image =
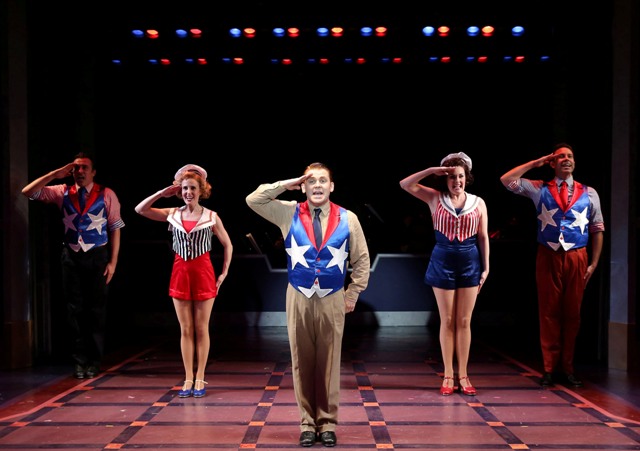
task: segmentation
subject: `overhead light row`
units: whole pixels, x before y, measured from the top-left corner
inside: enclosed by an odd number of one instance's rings
[[[374,64],[405,65],[410,64],[438,64],[537,63],[550,61],[550,34],[545,27],[501,26],[427,26],[416,27],[377,26],[348,27],[275,27],[265,28],[243,27],[220,28],[215,31],[196,27],[160,29],[154,28],[137,28],[127,30],[129,38],[125,40],[122,32],[114,40],[111,61],[117,66],[140,65],[166,67],[180,65],[204,66],[218,64],[238,66],[256,64],[289,65]]]
[[[211,64],[220,64],[237,66],[259,64],[265,64],[287,66],[304,64],[305,65],[354,65],[359,66],[369,64],[404,65],[411,64],[466,64],[511,63],[515,64],[534,63],[546,63],[552,60],[548,55],[527,56],[523,55],[507,55],[500,57],[482,55],[478,56],[445,56],[428,56],[418,59],[414,58],[410,60],[400,57],[296,57],[290,58],[286,57],[261,59],[238,57],[228,57],[208,58],[204,57],[194,58],[149,58],[145,60],[135,61],[128,59],[115,58],[110,61],[117,66],[127,66],[143,64],[149,66],[207,66]]]
[[[303,29],[296,27],[275,27],[260,33],[255,27],[233,28],[228,29],[228,36],[235,38],[247,38],[251,39],[264,34],[269,34],[275,37],[284,37],[297,38],[303,35],[313,34],[319,37],[343,37],[347,31],[344,27],[340,26],[320,27],[313,29]],[[446,37],[460,33],[470,37],[480,36],[485,37],[493,37],[496,33],[496,27],[491,25],[478,26],[474,25],[465,27],[451,27],[446,25],[434,26],[428,25],[420,28],[420,34],[429,37],[433,36]],[[190,38],[199,39],[209,34],[200,28],[179,28],[167,33],[182,39]],[[385,26],[364,26],[354,30],[358,35],[364,37],[374,36],[379,37],[388,36],[390,28]],[[131,30],[132,35],[136,38],[158,39],[165,34],[154,28],[144,29],[138,29]],[[510,36],[519,37],[525,35],[525,27],[517,25],[506,29]]]

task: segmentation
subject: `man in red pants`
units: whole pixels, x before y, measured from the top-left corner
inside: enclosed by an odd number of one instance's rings
[[[572,148],[567,143],[556,144],[553,153],[513,168],[501,177],[501,182],[510,192],[531,198],[536,207],[538,224],[537,233],[536,281],[537,285],[540,328],[540,340],[543,358],[544,370],[541,385],[546,387],[554,384],[553,373],[558,370],[564,373],[569,384],[578,387],[583,383],[574,373],[574,352],[581,319],[580,312],[585,287],[597,267],[603,244],[604,221],[597,192],[592,188],[575,181],[573,177],[575,162]],[[555,172],[554,179],[547,182],[522,178],[523,174],[548,163]],[[590,243],[590,253],[586,251]]]

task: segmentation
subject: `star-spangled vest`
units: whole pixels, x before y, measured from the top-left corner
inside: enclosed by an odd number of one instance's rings
[[[98,247],[104,245],[108,242],[108,233],[107,216],[103,187],[95,183],[89,197],[86,202],[85,211],[81,212],[79,207],[77,190],[75,185],[68,186],[64,193],[61,211],[63,215],[63,221],[65,225],[64,239],[64,243],[71,246],[75,250],[80,241],[86,245],[93,245],[90,247]]]
[[[297,204],[291,227],[285,239],[285,248],[289,250],[294,243],[295,247],[308,246],[304,253],[306,266],[297,261],[293,267],[291,255],[287,253],[288,276],[289,282],[294,288],[303,293],[302,289],[311,289],[316,282],[322,290],[331,289],[324,295],[332,293],[344,287],[347,271],[347,259],[328,267],[333,258],[330,248],[341,249],[348,254],[349,248],[349,240],[350,234],[348,224],[347,210],[332,203],[327,228],[322,247],[318,251],[312,239],[312,221],[307,202]]]
[[[211,251],[212,247],[213,226],[216,222],[215,216],[215,212],[203,207],[203,212],[197,224],[191,231],[187,233],[182,223],[182,212],[187,206],[179,208],[175,208],[171,210],[167,219],[169,223],[169,229],[172,233],[173,237],[172,247],[174,252],[181,256],[185,260],[194,259],[207,252]]]
[[[589,237],[588,222],[591,212],[587,186],[574,181],[573,197],[566,212],[562,211],[556,186],[554,182],[547,183],[541,188],[540,201],[536,207],[538,215],[538,226],[537,241],[541,244],[556,251],[560,246],[566,249],[577,249],[587,246]],[[551,215],[552,221],[545,221],[545,215]],[[587,220],[579,221],[579,215]],[[564,247],[560,240],[561,234],[564,242]]]

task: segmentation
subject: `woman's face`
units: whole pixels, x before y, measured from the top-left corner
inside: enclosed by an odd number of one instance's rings
[[[199,198],[200,194],[199,186],[196,180],[192,178],[187,178],[182,181],[181,186],[181,192],[184,202],[188,205],[192,203],[198,203]]]
[[[464,168],[460,166],[452,167],[447,176],[447,186],[450,193],[455,195],[463,193],[465,189],[466,183],[466,176]]]

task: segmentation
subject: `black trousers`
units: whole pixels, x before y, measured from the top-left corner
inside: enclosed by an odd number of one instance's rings
[[[61,257],[63,293],[67,307],[67,318],[71,331],[71,355],[75,362],[84,366],[89,365],[99,366],[104,353],[104,347],[106,323],[106,312],[108,288],[104,273],[109,257],[109,252],[107,246],[102,246],[85,251],[75,252],[64,246]]]

